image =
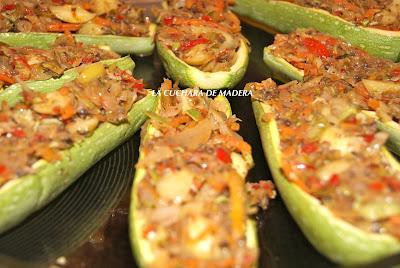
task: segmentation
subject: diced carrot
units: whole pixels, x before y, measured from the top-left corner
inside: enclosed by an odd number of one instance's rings
[[[369,107],[375,110],[377,110],[378,109],[380,105],[380,101],[379,101],[375,99],[371,98],[367,100],[367,103]]]
[[[302,95],[301,98],[305,103],[310,103],[315,99],[309,95]]]
[[[302,62],[293,62],[292,64],[297,68],[303,70],[305,70],[307,66],[306,63]]]
[[[295,130],[292,128],[291,127],[281,126],[279,130],[280,130],[280,134],[282,137],[283,138],[290,137],[294,135],[295,135]]]
[[[39,154],[44,160],[49,161],[49,162],[54,161],[59,159],[59,155],[58,152],[53,149],[49,147],[46,147],[39,150]]]
[[[308,192],[309,194],[310,190],[304,182],[304,181],[300,179],[295,179],[297,180],[292,180],[292,182],[296,184],[299,187],[306,192]]]
[[[1,113],[0,114],[0,122],[6,122],[10,119],[9,115]]]
[[[61,23],[54,23],[52,24],[48,24],[47,26],[47,30],[50,32],[68,32],[68,31],[72,32],[77,31],[81,28],[81,24],[62,23]]]
[[[305,109],[304,109],[302,113],[303,117],[307,118],[308,117],[312,114],[312,109],[311,108],[307,108]]]
[[[370,97],[369,96],[369,93],[367,89],[365,88],[363,84],[360,83],[358,84],[354,87],[354,91],[358,94],[366,98]]]
[[[238,138],[233,136],[223,135],[219,135],[216,139],[220,141],[222,143],[229,148],[235,149],[239,151],[244,154],[251,154],[251,146],[246,142]]]
[[[7,74],[0,74],[0,81],[2,81],[8,84],[12,84],[16,83],[16,80],[11,76]]]
[[[364,17],[367,18],[372,18],[379,10],[380,9],[375,9],[371,8],[369,9],[364,13]]]
[[[281,166],[282,173],[288,178],[291,179],[293,176],[293,170],[291,165],[285,162],[283,162]]]
[[[398,215],[390,217],[389,222],[390,223],[395,225],[399,225],[400,227],[400,215]]]
[[[232,227],[233,237],[237,239],[243,237],[245,230],[246,215],[245,210],[245,201],[244,182],[243,178],[239,176],[236,172],[232,172],[227,179],[228,179],[228,183],[230,192],[230,216],[232,223]]]
[[[190,9],[192,8],[197,1],[198,0],[186,0],[185,3],[185,8]]]
[[[74,105],[69,105],[66,107],[61,112],[61,118],[64,120],[66,120],[70,118],[74,115],[76,111],[74,107],[72,106]]]
[[[325,42],[325,43],[329,45],[334,46],[337,44],[338,44],[339,41],[335,38],[331,37],[330,37],[326,39]]]
[[[225,5],[225,1],[223,0],[215,0],[215,10],[217,13],[218,14],[222,14],[223,10],[224,12]]]
[[[229,128],[234,131],[239,131],[240,129],[240,124],[236,122],[233,122],[229,124]]]
[[[112,25],[112,21],[108,19],[100,17],[95,17],[93,21],[94,21],[94,23],[99,25],[107,27]]]
[[[310,176],[307,180],[309,187],[310,185],[310,190],[312,191],[316,191],[320,190],[324,186],[319,178],[315,176]]]
[[[191,117],[187,115],[182,115],[175,117],[171,120],[170,125],[174,128],[175,128],[182,124],[187,123],[191,121],[192,121]]]
[[[292,146],[290,146],[288,147],[283,150],[282,151],[283,155],[287,156],[291,156],[295,154],[296,152],[296,147]]]
[[[220,177],[213,177],[215,176],[211,177],[207,180],[207,184],[209,185],[218,193],[222,192],[226,187],[227,185],[227,181]]]
[[[86,10],[90,10],[91,8],[91,4],[89,3],[83,3],[82,6],[82,8]]]
[[[63,88],[59,89],[59,93],[64,96],[68,95],[69,94],[69,90],[68,87],[61,87]]]
[[[203,26],[208,26],[221,29],[222,30],[228,32],[231,30],[218,23],[211,21],[207,21],[200,19],[190,19],[179,17],[175,17],[177,18],[174,18],[173,24],[178,25],[184,25]]]

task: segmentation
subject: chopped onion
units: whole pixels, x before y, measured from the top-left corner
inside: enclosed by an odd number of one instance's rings
[[[177,203],[181,203],[183,201],[187,198],[191,188],[193,181],[194,175],[190,172],[186,170],[182,170],[170,173],[165,175],[157,181],[156,187],[157,191],[162,198],[168,201],[173,201]]]
[[[63,5],[61,6],[50,6],[49,8],[52,14],[62,21],[70,23],[83,23],[87,22],[91,20],[96,16],[95,14],[88,11],[77,5]]]
[[[362,82],[365,87],[371,95],[375,97],[379,97],[381,96],[383,92],[390,90],[400,90],[400,84],[395,82],[385,81],[380,81],[363,79]]]
[[[172,135],[168,137],[169,142],[173,143],[173,144],[187,148],[191,150],[198,148],[201,144],[205,144],[209,140],[212,130],[212,125],[210,119],[207,118],[201,121],[195,126],[191,128],[185,128],[182,132]]]
[[[81,71],[79,76],[77,79],[79,83],[86,84],[88,83],[94,79],[96,79],[102,76],[105,72],[105,68],[103,64],[101,63],[96,63],[90,65]]]
[[[96,35],[100,35],[104,34],[104,29],[102,26],[92,22],[93,21],[89,21],[82,26],[78,32],[79,34]]]
[[[119,1],[117,0],[92,0],[91,2],[92,6],[92,10],[97,14],[99,15],[110,12],[112,10],[114,10],[118,8],[118,5]]]

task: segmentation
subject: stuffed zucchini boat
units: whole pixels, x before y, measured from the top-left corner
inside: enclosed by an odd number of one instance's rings
[[[23,0],[19,1],[5,0],[0,3],[0,42],[15,46],[29,45],[36,48],[48,49],[58,36],[65,32],[72,33],[78,41],[88,45],[98,45],[110,47],[113,51],[123,54],[150,55],[154,48],[155,25],[149,22],[149,18],[144,15],[143,10],[134,7],[131,3],[121,0]]]
[[[357,265],[369,263],[400,251],[400,165],[384,146],[388,134],[378,131],[375,121],[360,110],[352,101],[350,96],[337,96],[319,77],[306,82],[298,82],[294,81],[278,87],[271,79],[258,83],[253,83],[246,86],[253,94],[253,107],[265,154],[276,185],[289,211],[305,235],[318,251],[333,261],[343,265]]]
[[[134,78],[130,73],[134,65],[132,59],[125,58],[85,65],[73,70],[68,74],[76,79],[70,79],[33,82],[27,85],[15,85],[0,93],[1,108],[0,115],[0,234],[17,224],[50,201],[105,155],[132,135],[147,118],[146,112],[155,109],[156,99],[144,90],[142,81]]]
[[[232,10],[239,15],[245,20],[256,26],[263,28],[268,31],[288,33],[299,28],[312,28],[336,37],[342,38],[352,44],[362,48],[372,55],[385,58],[394,61],[398,61],[400,53],[400,29],[399,20],[400,4],[398,0],[372,1],[351,1],[343,0],[337,1],[333,0],[315,1],[302,0],[286,1],[260,0],[236,0]]]
[[[285,81],[296,80],[309,80],[315,77],[322,76],[334,81],[337,88],[333,89],[338,94],[351,94],[353,103],[355,103],[369,115],[379,120],[378,125],[382,130],[390,134],[390,139],[388,145],[390,149],[398,154],[400,153],[400,127],[399,123],[400,117],[400,64],[371,56],[361,49],[354,47],[340,39],[312,30],[305,30],[301,29],[286,35],[277,34],[273,45],[264,49],[264,61],[278,79]]]
[[[227,10],[227,4],[225,0],[212,1],[198,0],[175,1],[169,1],[169,8],[161,12],[160,19],[160,25],[157,32],[156,41],[157,49],[167,73],[171,78],[183,85],[189,87],[197,86],[203,89],[211,89],[232,88],[241,80],[247,70],[249,49],[248,42],[240,33],[240,22],[234,14]]]
[[[58,78],[63,75],[65,71],[79,66],[83,64],[87,64],[97,62],[102,60],[119,58],[120,56],[114,52],[93,46],[85,46],[81,43],[77,43],[71,35],[61,35],[55,42],[50,49],[46,50],[34,48],[29,46],[17,47],[11,47],[6,44],[0,43],[0,91],[6,87],[19,82],[28,81],[40,81],[47,80],[51,78]]]
[[[167,80],[161,86],[162,93],[156,113],[149,114],[150,120],[143,128],[139,162],[138,161],[132,193],[132,202],[130,214],[130,234],[133,251],[140,267],[256,267],[258,256],[257,234],[255,223],[248,215],[257,211],[257,205],[266,208],[269,198],[275,195],[271,182],[263,181],[246,185],[245,180],[248,171],[252,166],[251,147],[235,132],[239,129],[238,118],[232,116],[228,100],[221,96],[213,100],[197,94],[199,90],[188,89],[181,91],[172,87],[171,81]]]

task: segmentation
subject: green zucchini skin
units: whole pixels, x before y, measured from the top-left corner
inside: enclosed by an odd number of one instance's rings
[[[154,36],[156,27],[153,23],[150,27],[150,33],[149,37],[134,37],[110,35],[91,35],[73,34],[77,41],[89,45],[107,46],[112,50],[120,54],[134,54],[140,56],[147,56],[152,54],[155,46],[154,41]],[[56,39],[58,37],[63,34],[55,33],[0,33],[0,41],[11,46],[29,46],[41,49],[49,49]]]
[[[139,185],[145,174],[145,169],[136,169],[131,194],[131,203],[129,215],[129,233],[133,255],[134,255],[138,265],[138,267],[145,268],[149,266],[155,257],[151,251],[151,248],[148,242],[142,238],[144,219],[141,217],[138,204],[138,193]],[[246,240],[250,248],[258,249],[258,242],[256,221],[252,220],[247,220],[246,229]],[[151,138],[151,133],[152,127],[150,123],[146,127],[146,135],[142,137],[141,145],[147,140]],[[226,104],[227,114],[233,114],[228,100],[223,95],[219,95],[220,100]],[[145,157],[144,153],[140,149],[139,161]],[[160,99],[158,96],[157,107],[160,107]],[[253,267],[254,268],[258,267],[256,262]]]
[[[0,188],[0,234],[21,222],[28,216],[44,206],[64,190],[94,164],[112,150],[125,141],[137,131],[142,124],[147,119],[146,112],[155,109],[156,97],[150,94],[136,103],[128,114],[127,122],[120,125],[115,125],[108,123],[103,123],[94,131],[93,135],[77,143],[71,148],[61,153],[61,160],[54,163],[49,163],[42,161],[35,164],[36,173],[10,181]],[[42,81],[41,84],[48,84],[44,91],[48,92],[62,87],[57,84],[53,85],[53,81]],[[131,64],[124,65],[126,70],[132,68],[133,61],[131,60]],[[16,89],[7,89],[5,93],[7,93]],[[40,90],[40,88],[36,87],[32,90]]]
[[[274,56],[271,52],[270,47],[264,47],[264,55],[263,59],[265,64],[271,69],[274,77],[279,80],[283,82],[288,82],[293,80],[302,81],[304,77],[304,72],[292,65],[284,59]],[[376,120],[378,128],[383,131],[389,134],[389,140],[386,144],[389,150],[400,156],[400,125],[394,121],[384,122]],[[366,114],[376,118],[377,117],[368,113]]]
[[[194,67],[189,65],[177,57],[173,52],[160,42],[156,40],[156,45],[158,53],[162,61],[164,67],[169,77],[175,81],[179,81],[181,86],[190,87],[198,87],[202,89],[208,89],[210,90],[215,89],[232,88],[239,83],[239,82],[243,77],[247,69],[249,58],[249,48],[245,40],[241,39],[241,44],[238,52],[238,57],[234,65],[232,66],[230,71],[208,72],[204,72]]]
[[[312,8],[303,7],[288,2],[268,0],[236,0],[233,11],[243,17],[260,24],[279,32],[287,33],[299,28],[312,28],[331,35],[342,38],[352,44],[360,47],[372,55],[385,58],[394,61],[398,61],[400,53],[400,31],[388,31],[358,26],[339,17],[333,15],[323,10]]]
[[[315,198],[305,192],[295,184],[289,182],[281,171],[280,166],[281,152],[279,149],[279,134],[275,119],[265,123],[262,118],[265,110],[262,103],[258,101],[253,101],[253,109],[260,134],[265,155],[274,179],[274,181],[284,202],[290,213],[297,223],[306,237],[317,250],[331,260],[342,265],[359,265],[373,262],[387,256],[400,252],[400,241],[391,236],[375,234],[365,232],[346,222],[336,217]],[[397,168],[400,168],[399,164],[396,161],[389,153],[386,153],[388,161]]]

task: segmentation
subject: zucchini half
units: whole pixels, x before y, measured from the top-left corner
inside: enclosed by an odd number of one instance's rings
[[[261,28],[286,33],[290,32],[298,28],[313,28],[319,31],[338,37],[342,38],[352,44],[360,47],[372,55],[385,58],[394,61],[398,61],[400,54],[400,32],[383,30],[367,27],[360,27],[337,16],[335,16],[326,11],[319,9],[303,7],[289,2],[268,0],[236,0],[232,10],[250,23]]]
[[[279,148],[280,140],[278,128],[276,121],[272,120],[266,122],[262,119],[265,112],[271,112],[270,106],[258,101],[253,101],[253,108],[260,134],[264,151],[266,157],[276,185],[289,211],[307,238],[316,249],[331,260],[342,265],[357,265],[369,263],[390,255],[400,252],[400,241],[394,237],[389,235],[381,235],[366,232],[336,217],[330,210],[325,207],[315,198],[304,191],[298,186],[290,182],[281,171],[281,159],[282,153]],[[387,161],[397,169],[400,169],[400,164],[395,160],[391,154],[384,149],[385,154]]]
[[[288,82],[294,80],[302,81],[304,77],[304,71],[290,64],[289,62],[282,58],[274,56],[271,51],[271,47],[264,47],[264,56],[263,58],[265,63],[272,71],[273,75],[279,80],[283,82]],[[390,150],[400,156],[400,126],[397,122],[393,121],[385,122],[379,121],[377,116],[375,112],[371,111],[364,111],[368,116],[373,117],[377,121],[377,125],[379,129],[389,134],[389,139],[387,143],[387,146]]]
[[[35,173],[8,182],[0,188],[0,234],[4,232],[22,221],[28,216],[48,203],[64,190],[79,177],[89,168],[104,156],[133,135],[142,124],[147,119],[146,112],[151,111],[155,108],[156,98],[150,94],[136,103],[128,114],[127,122],[119,125],[115,125],[108,123],[103,123],[94,131],[93,135],[75,144],[69,149],[61,152],[61,160],[51,163],[41,160],[34,164]],[[62,87],[66,82],[74,80],[77,75],[77,71],[73,70],[68,73],[68,80],[64,76],[59,80],[42,81],[29,83],[30,88],[35,91],[42,92],[49,92],[54,91]],[[14,85],[0,94],[0,100],[9,102],[11,105],[17,102],[21,97],[20,95],[21,89],[19,85]],[[115,64],[120,68],[126,70],[131,70],[134,65],[133,61],[128,57],[119,59],[104,62],[108,65]]]
[[[143,268],[148,267],[153,262],[155,258],[150,245],[143,237],[143,230],[145,226],[144,218],[140,216],[140,213],[138,205],[138,190],[140,182],[146,175],[144,169],[136,169],[131,196],[131,204],[129,216],[129,231],[132,250],[138,264],[138,266]],[[246,229],[246,241],[249,248],[258,250],[258,243],[256,222],[253,220],[247,220]],[[231,115],[232,113],[231,107],[228,100],[224,96],[220,95],[215,98],[226,106],[226,115]],[[146,135],[142,137],[142,142],[151,139],[156,129],[150,124],[147,124]],[[147,156],[140,149],[139,160],[143,159]],[[236,169],[241,170],[246,167],[237,165]],[[158,106],[160,108],[161,100],[159,97],[158,102]],[[257,267],[256,263],[253,267]],[[252,161],[251,155],[249,157]]]
[[[146,56],[151,55],[154,49],[154,39],[156,28],[156,24],[151,24],[149,27],[149,37],[135,37],[111,35],[91,35],[73,34],[77,42],[81,42],[87,45],[95,45],[109,47],[111,50],[120,54],[134,54],[140,56]],[[11,46],[29,46],[41,49],[48,49],[62,33],[42,33],[33,32],[29,33],[0,33],[0,42],[5,43]]]
[[[164,67],[168,76],[172,78],[175,81],[179,81],[180,85],[188,87],[198,87],[202,89],[215,89],[232,88],[239,83],[239,82],[243,77],[247,69],[249,58],[249,48],[243,37],[240,41],[240,46],[237,52],[238,56],[236,62],[231,67],[229,71],[208,72],[204,72],[186,63],[180,59],[168,48],[160,42],[156,41],[157,50],[161,58]]]

